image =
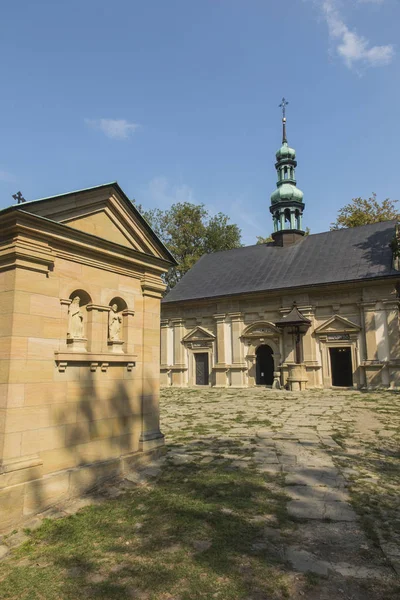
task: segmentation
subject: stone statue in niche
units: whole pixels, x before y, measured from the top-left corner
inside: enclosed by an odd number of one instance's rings
[[[84,318],[80,306],[80,296],[75,296],[72,300],[69,309],[69,318],[68,333],[68,337],[72,339],[82,339],[84,335],[83,326],[83,322]]]
[[[111,310],[109,313],[109,339],[112,341],[121,341],[121,331],[122,317],[120,313],[118,313],[118,307],[116,303],[111,306]]]

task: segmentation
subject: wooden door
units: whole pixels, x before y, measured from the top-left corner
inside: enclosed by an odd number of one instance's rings
[[[330,348],[330,353],[332,377],[332,386],[347,387],[351,387],[353,384],[353,374],[351,354],[351,349],[347,346],[342,348]]]
[[[195,359],[196,375],[195,377],[196,385],[209,385],[209,372],[208,353],[195,353]]]

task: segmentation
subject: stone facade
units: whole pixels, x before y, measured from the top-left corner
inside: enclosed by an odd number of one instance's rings
[[[151,451],[164,443],[159,427],[158,399],[159,393],[159,340],[160,300],[165,289],[160,277],[174,261],[131,204],[117,184],[113,184],[8,208],[0,213],[0,449],[0,530],[6,530],[27,517],[51,505],[84,492],[106,477],[116,475],[134,463],[141,452]]]
[[[234,295],[220,298],[166,303],[162,305],[161,336],[161,386],[194,386],[200,384],[223,387],[251,387],[259,383],[285,385],[292,389],[327,388],[336,385],[347,387],[400,387],[400,357],[399,304],[394,280],[323,286],[302,290]],[[299,337],[300,362],[296,360],[296,333],[293,329],[277,327],[275,323],[290,312],[295,302],[300,313],[312,323]],[[201,362],[208,370],[208,377],[200,381],[204,367],[196,372],[199,354],[207,356]],[[273,359],[264,360],[260,348],[264,348]],[[269,369],[262,378],[263,369]]]

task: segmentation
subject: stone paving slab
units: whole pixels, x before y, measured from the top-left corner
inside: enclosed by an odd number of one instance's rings
[[[223,447],[234,439],[243,443],[243,452],[252,452],[245,458],[222,451],[229,468],[242,469],[250,467],[269,477],[275,477],[288,497],[287,510],[290,517],[298,521],[296,529],[279,539],[269,531],[263,540],[254,540],[254,551],[261,551],[272,544],[283,548],[283,555],[295,570],[329,576],[333,573],[340,577],[361,579],[390,578],[393,572],[383,555],[371,546],[360,526],[357,515],[350,503],[349,477],[360,473],[349,466],[339,469],[334,460],[334,454],[343,450],[332,435],[338,431],[345,431],[357,421],[349,407],[349,402],[365,411],[365,406],[361,395],[353,391],[318,391],[301,394],[258,389],[229,390],[191,390],[186,413],[190,419],[186,429],[197,425],[196,414],[201,415],[201,423],[211,431],[215,427],[215,435],[193,435],[205,444],[214,445],[207,456],[204,449],[196,460],[211,464],[220,460],[212,458],[216,446]],[[185,404],[180,404],[175,417],[166,419],[168,441],[168,427],[178,432],[177,423],[182,423]],[[390,557],[394,569],[400,561],[393,549],[381,541],[382,550]],[[271,427],[257,426],[257,419],[271,421]],[[378,422],[375,416],[369,420],[374,433]],[[185,391],[170,390],[170,394],[184,395]],[[222,424],[230,429],[222,433],[217,428]],[[362,443],[369,430],[358,435]],[[361,449],[355,445],[352,451],[358,456]],[[231,421],[240,415],[240,426]],[[259,519],[268,521],[267,516],[260,515]],[[218,412],[218,416],[213,417],[213,411]],[[296,544],[290,543],[291,538]]]
[[[328,519],[332,521],[356,521],[357,517],[355,513],[348,503],[339,501],[329,502],[322,500],[317,500],[313,498],[308,499],[294,499],[289,502],[287,508],[289,514],[293,517],[298,519],[321,520]]]

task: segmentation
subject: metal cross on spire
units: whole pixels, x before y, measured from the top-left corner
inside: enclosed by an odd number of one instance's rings
[[[282,108],[282,112],[283,120],[287,119],[286,118],[286,107],[289,103],[283,96],[281,104],[280,103],[279,107]]]
[[[286,107],[289,103],[283,96],[281,104],[279,106],[282,110],[282,123],[283,127],[282,138],[282,143],[283,143],[287,142],[286,127]]]

